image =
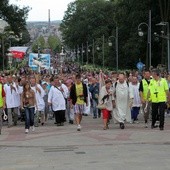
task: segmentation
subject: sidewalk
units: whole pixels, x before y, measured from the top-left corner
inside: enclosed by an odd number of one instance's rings
[[[24,124],[22,124],[12,128],[3,127],[2,134],[0,137],[0,170],[30,170],[34,169],[39,170],[49,170],[53,169],[60,170],[96,170],[94,169],[101,170],[103,169],[108,170],[144,170],[142,169],[149,170],[169,170],[170,136],[170,117],[165,118],[165,130],[161,131],[158,129],[144,128],[144,124],[141,117],[141,122],[139,119],[139,124],[127,124],[124,130],[119,129],[119,124],[113,124],[113,121],[110,122],[110,130],[103,130],[102,119],[94,119],[90,116],[83,117],[82,125],[82,129],[79,133],[76,129],[76,125],[71,125],[67,123],[62,127],[55,126],[52,121],[49,122],[44,126],[37,127],[34,132],[27,134],[24,133]]]

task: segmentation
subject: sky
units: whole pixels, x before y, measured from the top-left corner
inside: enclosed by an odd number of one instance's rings
[[[51,21],[56,20],[62,20],[64,15],[64,13],[67,9],[67,7],[70,2],[74,2],[74,0],[9,0],[9,3],[12,4],[16,4],[16,5],[21,7],[26,6],[30,6],[28,7],[32,8],[29,13],[27,21],[48,21],[48,9],[50,9],[50,11]]]

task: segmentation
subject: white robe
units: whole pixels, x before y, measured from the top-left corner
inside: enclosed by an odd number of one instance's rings
[[[139,93],[139,87],[140,83],[138,83],[135,85],[134,85],[131,83],[128,85],[132,88],[134,96],[133,103],[132,107],[140,107],[141,105],[141,101]]]
[[[125,121],[130,122],[131,120],[131,108],[129,107],[129,103],[130,101],[128,100],[133,98],[133,92],[131,87],[130,86],[128,87],[126,80],[124,83],[120,84],[118,80],[117,85],[115,90],[115,86],[114,88],[115,98],[116,108],[113,109],[113,113],[114,117],[115,120],[120,123],[120,122],[124,123]]]
[[[88,105],[87,107],[85,102],[84,107],[84,112],[82,113],[89,115],[91,114],[91,107],[90,96],[89,87],[87,85],[88,98]]]
[[[64,96],[65,99],[67,99],[69,95],[69,91],[67,86],[65,84],[61,84],[61,86],[63,90],[63,92],[62,92]]]
[[[37,108],[38,111],[44,111],[45,109],[45,105],[44,98],[45,92],[43,88],[38,84],[37,83],[37,87],[41,90],[41,93],[40,93],[36,90],[35,86],[30,88],[34,91],[36,100]]]
[[[15,86],[17,85],[13,82],[12,85],[13,83],[13,87],[16,87],[14,88],[16,89],[11,91],[11,89],[10,85],[6,84],[4,85],[4,89],[6,96],[6,102],[7,108],[12,108],[19,107],[20,105],[20,88]]]
[[[51,103],[52,105],[53,111],[66,110],[66,101],[64,97],[64,96],[61,91],[56,88],[57,87],[52,86],[50,89],[50,90],[48,94],[48,103]]]

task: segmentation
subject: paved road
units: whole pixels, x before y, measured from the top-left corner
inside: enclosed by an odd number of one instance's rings
[[[102,119],[94,119],[90,116],[87,117],[83,117],[82,128],[81,132],[76,131],[76,126],[67,123],[62,127],[55,126],[51,120],[49,123],[44,126],[37,127],[35,131],[28,134],[24,134],[24,128],[23,123],[13,128],[7,128],[5,125],[0,136],[0,170],[104,170],[170,170],[170,117],[166,118],[165,128],[164,132],[157,129],[144,128],[144,124],[141,117],[139,124],[127,124],[124,130],[119,129],[119,124],[114,124],[111,120],[110,129],[108,130],[102,130]]]

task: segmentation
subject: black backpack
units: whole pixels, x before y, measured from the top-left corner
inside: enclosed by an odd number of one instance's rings
[[[116,83],[114,84],[115,90],[117,86],[117,80]],[[128,88],[129,86],[129,82],[126,81]]]

